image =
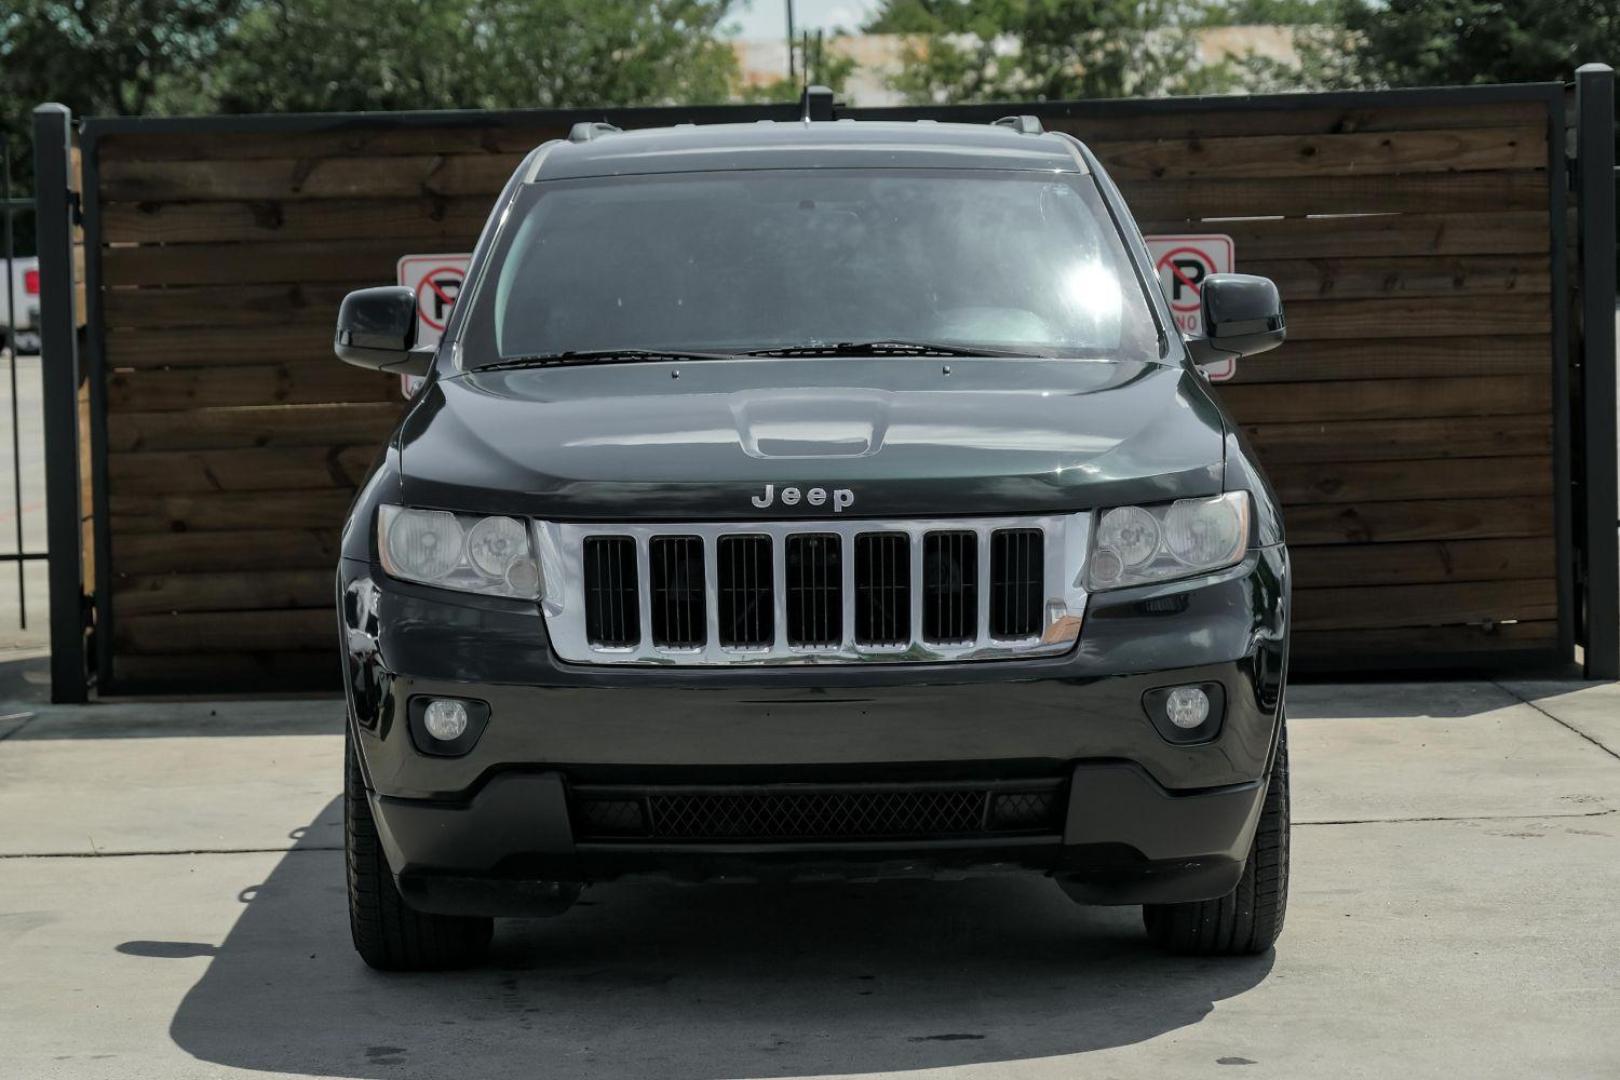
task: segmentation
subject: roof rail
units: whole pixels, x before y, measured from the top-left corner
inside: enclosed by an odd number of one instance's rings
[[[814,121],[830,121],[835,119],[834,111],[836,106],[834,91],[828,87],[817,85],[805,86],[801,99],[801,120],[805,122]]]
[[[575,143],[582,143],[589,142],[603,135],[622,133],[622,129],[614,125],[603,122],[580,121],[573,125],[568,136],[568,141]]]
[[[1020,134],[1029,134],[1038,135],[1043,134],[1045,130],[1039,117],[1033,115],[1025,114],[1021,115],[1002,117],[992,122],[992,126],[1001,126],[1009,128]]]

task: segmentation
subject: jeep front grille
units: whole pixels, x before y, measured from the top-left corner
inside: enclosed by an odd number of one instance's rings
[[[991,548],[991,632],[998,637],[1015,638],[1036,633],[1039,629],[1043,593],[1042,570],[1042,534],[1036,529],[1000,530],[993,534]]]
[[[585,608],[587,640],[593,645],[611,647],[633,647],[640,639],[637,570],[635,543],[630,537],[594,536],[586,539],[584,544]]]
[[[706,643],[706,596],[702,538],[695,536],[656,536],[650,541],[651,613],[652,640],[656,646],[677,649],[700,649]]]
[[[842,637],[842,605],[841,538],[835,534],[794,534],[786,538],[787,637],[788,645],[795,647],[825,647],[838,645]]]
[[[687,787],[581,786],[571,793],[575,839],[583,842],[628,841],[687,843],[801,842],[823,840],[951,840],[985,836],[1054,835],[1061,833],[1065,803],[1061,779],[983,783],[895,785],[874,784]]]
[[[931,642],[954,643],[972,640],[977,628],[977,539],[972,532],[953,531],[929,533],[924,538],[924,639]]]
[[[736,649],[767,649],[774,640],[774,582],[772,570],[771,538],[767,536],[730,535],[718,539],[718,580],[719,640],[723,646]]]
[[[856,535],[856,609],[855,642],[864,645],[889,647],[902,646],[910,641],[910,607],[909,538],[904,533],[867,533]]]
[[[642,525],[535,522],[544,580],[543,612],[553,647],[563,660],[576,663],[702,665],[979,660],[1058,654],[1072,648],[1074,623],[1083,613],[1086,596],[1080,583],[1091,518],[1081,514],[1029,518]]]

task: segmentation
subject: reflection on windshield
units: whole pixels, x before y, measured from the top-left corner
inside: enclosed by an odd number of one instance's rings
[[[919,342],[1003,352],[1152,359],[1157,356],[1158,331],[1091,177],[1048,173],[873,169],[836,171],[780,170],[724,174],[682,174],[545,183],[526,189],[494,254],[495,280],[474,298],[465,344],[470,367],[514,357],[605,350],[754,351],[868,341]]]

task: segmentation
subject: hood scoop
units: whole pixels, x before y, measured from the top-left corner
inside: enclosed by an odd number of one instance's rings
[[[729,405],[743,452],[756,459],[858,458],[872,455],[881,450],[887,434],[892,395],[886,391],[847,389],[834,391],[808,388],[740,391],[729,395]]]

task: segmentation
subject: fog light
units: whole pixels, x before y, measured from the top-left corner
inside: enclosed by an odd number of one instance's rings
[[[1192,730],[1202,725],[1209,716],[1210,704],[1208,696],[1203,689],[1193,686],[1176,688],[1170,692],[1165,700],[1165,711],[1168,718],[1176,727],[1185,730]]]
[[[435,739],[448,742],[460,737],[467,729],[469,720],[467,710],[461,701],[440,699],[429,703],[423,716],[423,724],[429,734]]]

